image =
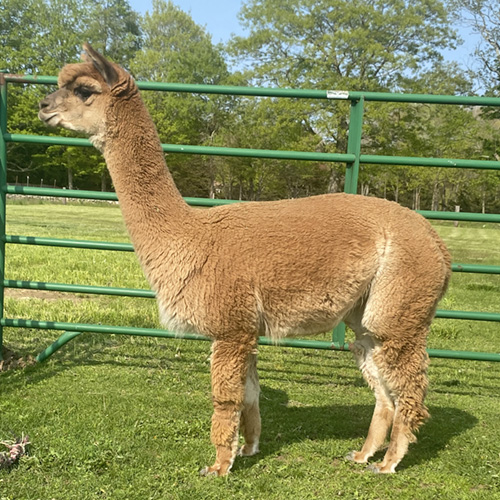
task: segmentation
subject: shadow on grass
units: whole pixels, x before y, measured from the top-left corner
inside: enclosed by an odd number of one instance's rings
[[[36,383],[78,366],[107,366],[143,369],[182,369],[183,365],[190,364],[190,370],[209,374],[208,360],[210,353],[210,343],[176,339],[168,339],[163,342],[148,345],[148,338],[141,339],[142,345],[131,346],[134,352],[127,353],[126,342],[115,336],[83,333],[64,346],[45,361],[23,370],[29,377],[29,383]],[[309,351],[304,354],[303,359],[294,361],[294,366],[300,365],[309,368],[300,372],[300,377],[308,377],[307,384],[321,386],[331,381],[331,375],[320,375],[319,362],[323,368],[329,368],[334,375],[341,367],[343,371],[343,377],[336,380],[336,384],[348,386],[364,386],[365,384],[359,373],[351,356],[347,353],[338,353],[331,358],[325,357],[324,352]],[[283,382],[289,379],[290,369],[271,367],[264,362],[259,365],[259,372],[269,379]],[[22,381],[18,375],[19,369],[0,373],[0,393],[18,387],[17,381],[22,385]],[[35,355],[50,344],[50,340],[32,347],[29,351]],[[12,344],[12,349],[16,351],[27,352],[26,346],[19,350]],[[207,363],[201,362],[199,358],[205,356]],[[337,367],[341,358],[346,363]],[[352,369],[349,375],[345,371],[346,367]],[[266,347],[266,349],[283,349],[272,347]],[[192,356],[199,356],[196,360]]]
[[[431,405],[429,409],[431,417],[423,426],[417,437],[418,439],[417,443],[410,445],[409,453],[401,463],[400,469],[409,468],[415,465],[426,462],[435,457],[445,448],[452,439],[474,427],[478,424],[478,419],[474,416],[467,412],[453,407],[437,406]]]
[[[355,405],[351,404],[298,407],[290,405],[287,395],[284,391],[262,387],[261,407],[263,428],[260,453],[254,457],[240,458],[235,463],[235,469],[251,467],[265,456],[279,456],[284,448],[293,443],[311,441],[346,440],[357,440],[356,446],[360,447],[367,434],[374,407],[373,405]],[[428,409],[433,417],[422,427],[416,444],[411,445],[408,453],[397,470],[403,470],[428,461],[437,456],[453,438],[474,427],[479,421],[467,412],[456,408],[433,406]],[[348,444],[340,456],[331,456],[332,460],[342,458],[351,451]],[[383,450],[374,457],[374,461],[381,459],[385,450]]]
[[[147,339],[144,339],[143,349],[150,349],[151,354],[119,352],[120,359],[117,359],[117,353],[112,350],[116,348],[126,349],[126,344],[110,335],[97,336],[89,333],[85,333],[70,342],[46,360],[32,365],[0,372],[0,393],[5,393],[16,390],[27,383],[36,384],[73,368],[84,366],[111,366],[129,368],[161,369],[168,365],[170,369],[175,365],[180,367],[184,364],[190,362],[189,357],[178,357],[178,344],[146,346]],[[32,358],[51,342],[48,341],[29,350],[24,347],[19,350],[15,344],[7,346],[17,353],[20,352],[24,356]],[[190,354],[199,354],[205,352],[208,360],[209,350],[205,342],[196,347],[194,341],[190,347]],[[208,369],[203,363],[199,363],[199,371],[208,373]]]
[[[66,364],[57,363],[51,364],[36,363],[21,369],[14,369],[0,373],[0,395],[5,396],[20,390],[28,385],[41,383],[42,382],[66,371],[70,367]]]

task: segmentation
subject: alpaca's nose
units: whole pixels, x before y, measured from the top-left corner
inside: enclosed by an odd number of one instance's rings
[[[40,110],[44,110],[49,107],[49,100],[47,97],[45,98],[39,102],[39,108]]]

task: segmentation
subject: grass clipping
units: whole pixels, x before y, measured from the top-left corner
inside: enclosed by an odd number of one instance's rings
[[[32,356],[21,357],[17,354],[9,349],[4,347],[2,353],[3,358],[0,362],[0,372],[8,371],[9,370],[19,368],[24,368],[27,366],[32,365],[36,363],[36,359]]]

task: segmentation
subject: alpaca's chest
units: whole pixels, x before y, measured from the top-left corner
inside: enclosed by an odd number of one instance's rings
[[[173,332],[182,333],[187,333],[206,334],[207,308],[204,287],[200,284],[198,279],[191,277],[184,279],[165,279],[157,289],[157,299],[160,321],[163,327]]]
[[[170,331],[177,333],[195,333],[200,334],[201,332],[200,324],[201,310],[196,310],[182,297],[177,300],[171,300],[171,301],[160,298],[158,298],[158,305],[160,321],[163,327]]]
[[[141,263],[147,278],[156,295],[160,321],[163,327],[173,332],[184,333],[201,333],[200,322],[202,323],[204,315],[203,290],[199,283],[200,277],[199,267],[191,255],[185,255],[172,244],[163,248],[159,254],[152,254],[146,257],[142,256]]]

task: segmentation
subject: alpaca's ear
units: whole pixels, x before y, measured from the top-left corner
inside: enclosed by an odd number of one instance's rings
[[[101,54],[96,51],[86,42],[83,46],[84,52],[83,56],[85,61],[93,63],[94,67],[97,69],[104,79],[109,86],[112,87],[118,82],[118,74],[114,66],[105,58]]]

